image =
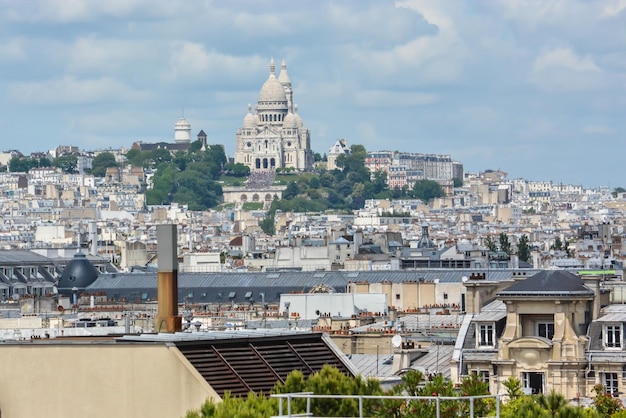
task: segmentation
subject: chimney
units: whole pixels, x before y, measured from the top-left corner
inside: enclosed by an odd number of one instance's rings
[[[182,318],[178,314],[178,269],[177,246],[177,234],[176,225],[170,224],[164,225],[157,225],[157,246],[158,268],[157,278],[158,284],[158,313],[154,323],[155,332],[161,332],[172,333],[182,331]]]
[[[88,225],[89,229],[88,228],[89,234],[89,238],[91,242],[90,251],[90,255],[94,256],[98,255],[97,251],[98,245],[98,240],[97,225],[95,221],[90,221]]]

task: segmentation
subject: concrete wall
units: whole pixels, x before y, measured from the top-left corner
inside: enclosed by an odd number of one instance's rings
[[[183,417],[189,409],[197,409],[209,397],[220,399],[208,384],[175,347],[162,345],[95,343],[89,344],[46,341],[37,343],[9,344],[0,346],[0,356],[11,361],[5,361],[0,369],[0,409],[3,418],[30,418],[42,415],[67,418],[154,417]]]

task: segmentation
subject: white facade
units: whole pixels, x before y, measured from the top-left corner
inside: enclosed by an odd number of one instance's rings
[[[189,122],[182,116],[177,122],[175,126],[175,134],[174,138],[176,143],[191,143],[191,126]]]
[[[330,314],[330,316],[349,317],[353,315],[357,315],[361,312],[387,312],[388,307],[387,302],[387,296],[383,293],[311,293],[307,294],[281,294],[279,311],[284,314],[287,311],[285,303],[289,303],[289,314],[296,314],[301,319],[307,320],[316,319],[321,315],[326,314]]]
[[[313,153],[310,146],[310,131],[305,127],[297,111],[297,105],[293,105],[293,93],[291,89],[291,82],[287,74],[286,65],[284,61],[279,76],[275,77],[275,67],[272,59],[270,66],[270,73],[268,79],[261,88],[259,98],[253,113],[251,104],[248,108],[248,113],[244,119],[242,127],[236,132],[235,163],[246,164],[252,171],[274,170],[278,168],[292,168],[298,170],[307,170],[313,167]]]

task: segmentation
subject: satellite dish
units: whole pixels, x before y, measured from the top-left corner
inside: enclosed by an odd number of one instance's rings
[[[402,337],[399,335],[395,335],[392,339],[391,341],[393,346],[396,348],[400,347],[402,343]]]

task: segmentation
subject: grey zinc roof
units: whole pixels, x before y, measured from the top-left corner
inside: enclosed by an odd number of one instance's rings
[[[42,263],[50,263],[51,259],[31,251],[23,250],[4,250],[0,252],[0,265],[7,264],[19,264]]]
[[[482,308],[479,314],[476,315],[473,319],[473,321],[478,322],[491,322],[498,321],[506,317],[506,306],[503,302],[498,300],[495,300],[490,303]]]
[[[324,278],[318,278],[320,272],[252,272],[230,273],[178,273],[179,287],[260,287],[269,286],[308,287],[322,282],[330,286],[344,288],[347,282],[359,282],[380,283],[386,281],[397,283],[416,280],[420,278],[429,281],[439,280],[440,283],[461,283],[464,276],[468,277],[477,270],[453,269],[434,269],[430,270],[404,271],[324,271]],[[120,273],[108,275],[102,275],[89,287],[100,289],[142,288],[156,287],[156,272],[146,273]],[[510,280],[518,270],[509,269],[496,270],[480,270],[486,274],[486,281],[499,281]],[[540,270],[532,270],[527,273],[536,272]]]
[[[547,296],[562,295],[593,296],[594,292],[585,285],[582,279],[575,274],[564,270],[544,270],[522,281],[516,283],[499,293],[499,295],[506,296],[518,296],[527,295],[540,296],[544,295]]]

